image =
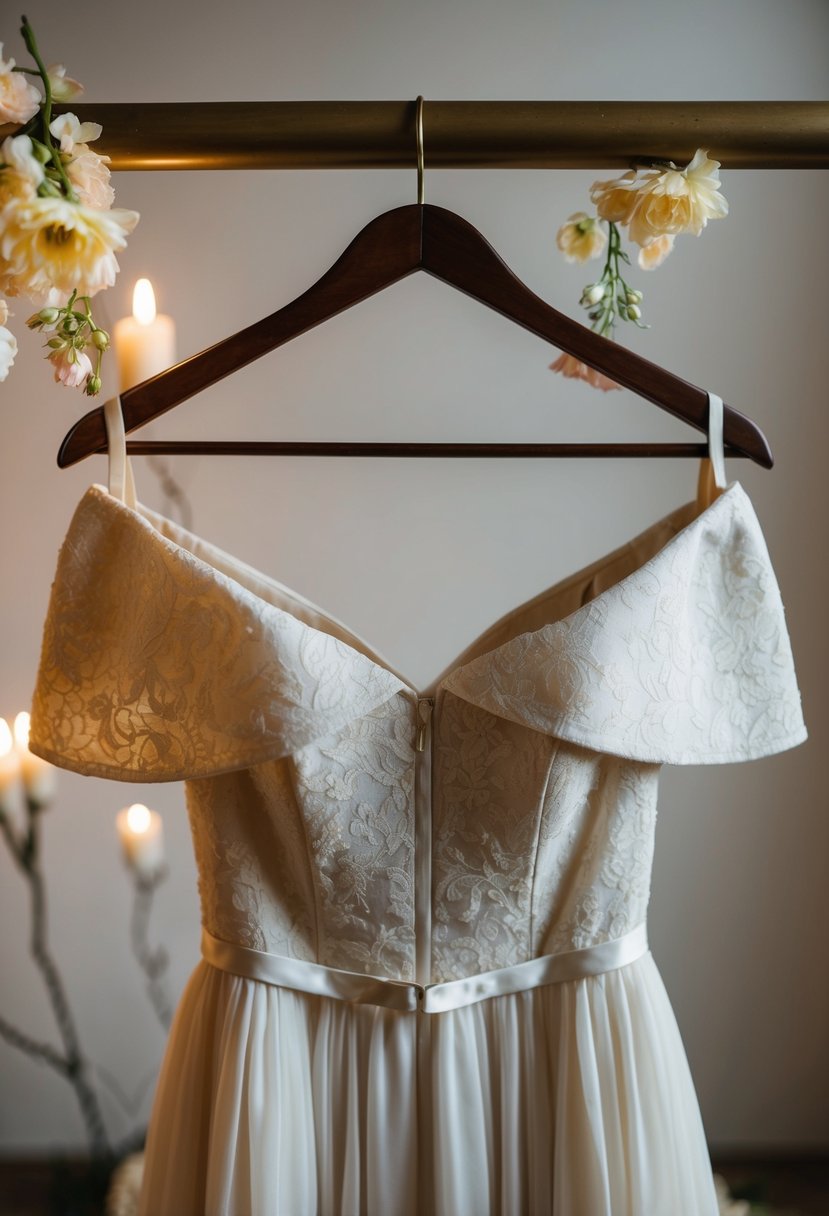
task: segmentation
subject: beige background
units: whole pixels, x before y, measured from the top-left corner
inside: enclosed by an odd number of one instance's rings
[[[709,1139],[716,1145],[827,1147],[827,976],[826,628],[827,174],[727,171],[731,218],[679,243],[673,258],[652,276],[633,270],[653,330],[620,335],[637,349],[753,416],[768,433],[778,464],[771,473],[735,461],[729,469],[754,498],[783,592],[812,740],[791,753],[749,765],[665,771],[650,922],[651,939],[688,1051]],[[33,3],[28,10],[49,61],[61,59],[87,84],[87,101],[387,98],[701,99],[826,98],[829,9],[821,0],[705,0],[689,6],[648,0],[382,3],[128,3],[115,0],[80,20],[69,4]],[[173,467],[192,500],[196,531],[293,586],[351,624],[421,687],[501,612],[619,544],[693,494],[696,470],[688,464],[198,461],[183,456]],[[628,393],[605,396],[548,373],[552,349],[435,281],[417,275],[193,400],[157,426],[164,435],[346,438],[685,438],[685,428]],[[100,299],[109,322],[126,313],[133,279],[147,273],[178,326],[181,358],[291,300],[328,266],[363,223],[386,208],[414,200],[414,172],[117,174],[117,202],[142,212],[116,287]],[[88,1052],[131,1095],[132,1114],[107,1097],[111,1133],[118,1136],[144,1121],[163,1042],[129,953],[129,889],[115,839],[114,812],[139,796],[164,814],[171,875],[156,908],[153,931],[170,947],[176,995],[198,956],[198,908],[182,793],[178,786],[131,787],[65,774],[45,828],[52,934]],[[14,311],[22,352],[2,388],[0,712],[9,718],[29,701],[56,550],[84,487],[106,475],[99,457],[63,474],[54,465],[58,442],[85,400],[52,384],[21,300]],[[529,286],[572,315],[593,268],[567,267],[554,251],[554,231],[569,213],[584,206],[593,172],[443,172],[427,174],[427,199],[459,211],[482,231]],[[83,1145],[82,1127],[68,1087],[0,1042],[0,1152],[14,1153]],[[46,1040],[56,1033],[27,946],[26,888],[0,849],[0,1013]],[[161,505],[157,478],[138,461],[139,494],[151,506]],[[10,12],[2,23],[7,52],[23,57]]]

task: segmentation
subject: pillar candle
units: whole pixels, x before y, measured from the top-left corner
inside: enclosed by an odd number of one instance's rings
[[[133,316],[119,319],[114,325],[114,338],[119,374],[119,391],[123,391],[154,376],[176,362],[176,338],[174,321],[170,316],[157,314],[153,290],[149,279],[139,279],[135,285],[133,296]]]

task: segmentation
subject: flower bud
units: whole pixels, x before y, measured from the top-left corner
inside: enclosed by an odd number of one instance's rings
[[[70,315],[66,317],[62,327],[64,332],[71,335],[76,333],[79,327],[79,323],[78,320]]]
[[[92,341],[99,351],[106,351],[110,342],[108,333],[102,329],[96,329],[92,335]]]
[[[66,343],[64,339],[57,337],[53,337],[45,344],[50,348],[55,350],[60,349],[66,346]]]
[[[637,305],[641,303],[643,298],[643,294],[641,291],[633,289],[627,289],[626,294],[626,302],[630,305]]]
[[[85,391],[86,395],[92,396],[97,395],[100,391],[102,386],[102,382],[100,377],[93,373],[87,379],[84,392]]]
[[[591,307],[601,301],[604,297],[606,293],[606,288],[604,284],[600,283],[595,283],[585,287],[581,298],[581,302],[584,307]]]
[[[32,154],[40,163],[45,164],[49,162],[52,158],[52,150],[42,142],[31,136]]]
[[[50,325],[55,323],[61,315],[61,310],[53,307],[45,307],[36,314],[42,324],[46,324]]]
[[[641,309],[636,304],[632,304],[627,307],[626,312],[627,318],[630,320],[638,320],[641,316]]]

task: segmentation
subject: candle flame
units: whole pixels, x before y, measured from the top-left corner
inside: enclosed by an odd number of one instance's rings
[[[0,717],[0,758],[12,752],[13,743],[12,734],[7,722],[5,719]]]
[[[30,729],[30,716],[28,712],[24,711],[20,711],[16,716],[14,722],[14,737],[17,748],[20,752],[24,752],[28,750],[29,735]]]
[[[140,278],[135,285],[133,295],[133,316],[139,324],[147,326],[155,321],[157,312],[153,286],[148,278]]]
[[[151,814],[148,808],[142,804],[134,804],[128,808],[127,815],[127,822],[132,832],[136,834],[144,834],[149,829],[151,818]]]

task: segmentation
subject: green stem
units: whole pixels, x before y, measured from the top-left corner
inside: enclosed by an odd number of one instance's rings
[[[24,15],[21,32],[24,42],[36,64],[44,88],[44,100],[41,108],[42,120],[42,142],[49,149],[53,163],[60,176],[66,196],[71,201],[77,203],[79,199],[72,186],[61,158],[60,151],[55,147],[50,129],[52,118],[52,91],[47,69],[39,52],[33,30],[26,17]]]

